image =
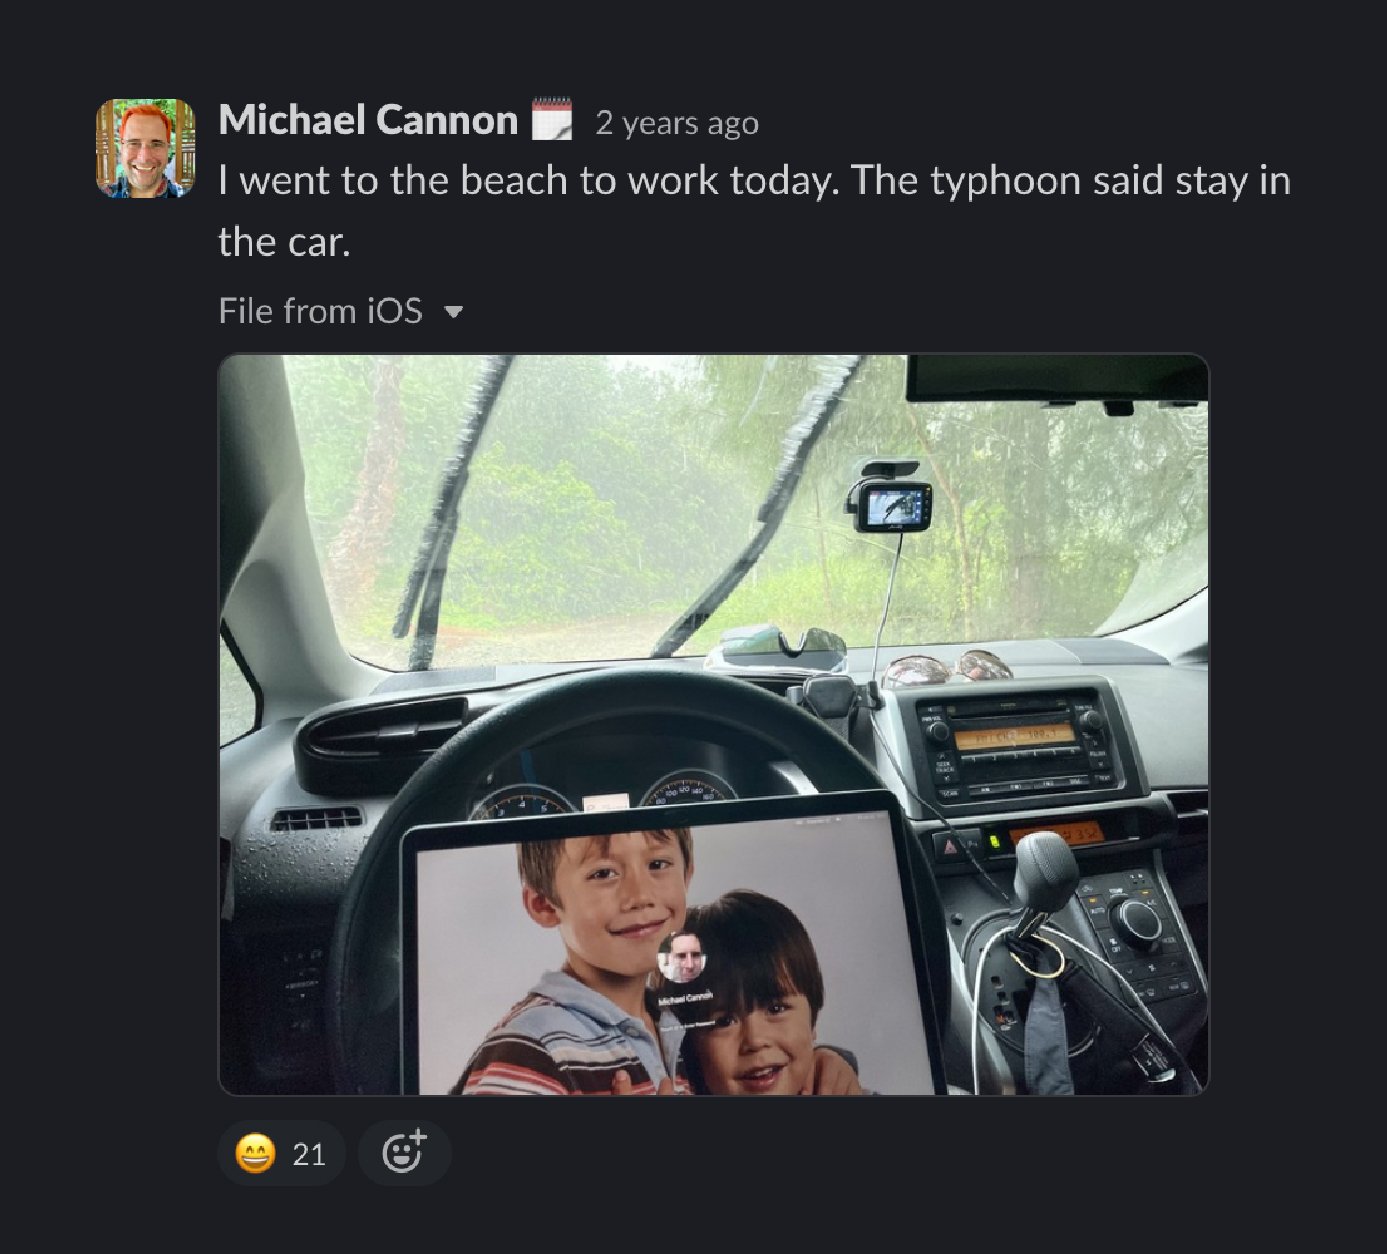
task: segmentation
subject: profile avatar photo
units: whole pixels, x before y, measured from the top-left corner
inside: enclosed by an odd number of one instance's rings
[[[96,113],[96,179],[98,190],[110,198],[176,198],[189,194],[195,181],[196,151],[195,113],[184,101],[175,99],[129,100],[114,99],[106,101]]]
[[[687,983],[696,979],[703,973],[707,959],[697,935],[688,931],[674,932],[662,942],[657,960],[661,972],[667,980],[677,983]]]

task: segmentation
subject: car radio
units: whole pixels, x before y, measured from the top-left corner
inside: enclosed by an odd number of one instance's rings
[[[1106,680],[1097,679],[1076,685],[1038,687],[1031,681],[992,681],[951,692],[935,690],[901,695],[901,713],[918,782],[942,808],[965,807],[971,811],[1110,800],[1144,795],[1146,788],[1116,692]]]

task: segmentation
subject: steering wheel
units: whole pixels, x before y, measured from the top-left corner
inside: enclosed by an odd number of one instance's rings
[[[398,1093],[400,1084],[399,1029],[400,964],[398,847],[404,833],[416,824],[456,821],[481,781],[504,759],[541,740],[590,725],[642,715],[664,714],[675,726],[681,718],[695,717],[755,738],[777,759],[794,762],[819,792],[884,788],[883,781],[866,759],[816,718],[777,696],[742,679],[675,667],[649,665],[587,672],[555,680],[506,702],[461,729],[409,778],[368,839],[350,879],[337,918],[327,969],[327,1029],[335,1090],[340,1093]],[[934,910],[942,925],[942,908],[928,869],[916,878],[921,910]],[[947,954],[930,955],[944,966],[929,973],[933,988],[947,988]]]

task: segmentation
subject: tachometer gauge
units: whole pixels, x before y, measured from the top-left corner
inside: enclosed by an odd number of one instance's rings
[[[502,819],[572,812],[576,809],[570,801],[557,791],[542,785],[525,783],[508,785],[491,792],[475,806],[470,816],[471,820]]]
[[[728,782],[712,772],[700,769],[686,769],[672,772],[658,780],[648,789],[641,802],[640,806],[651,806],[692,803],[737,799],[737,795]]]

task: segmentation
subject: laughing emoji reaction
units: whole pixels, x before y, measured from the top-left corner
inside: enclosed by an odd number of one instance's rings
[[[268,1170],[275,1162],[275,1147],[273,1141],[267,1136],[261,1133],[248,1133],[237,1142],[235,1149],[235,1161],[245,1172],[252,1174],[260,1174]]]

